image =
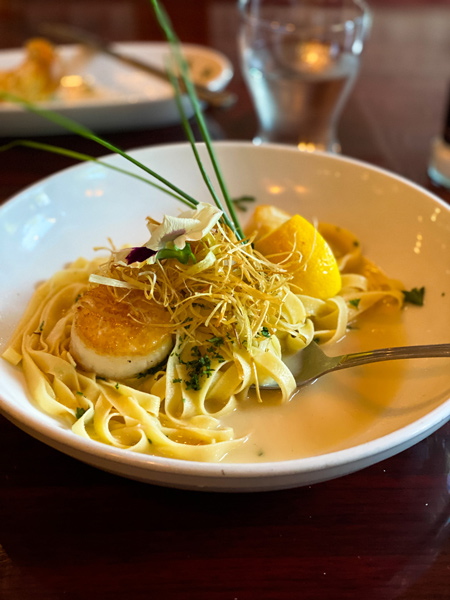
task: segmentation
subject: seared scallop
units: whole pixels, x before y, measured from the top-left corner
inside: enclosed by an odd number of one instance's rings
[[[86,292],[78,301],[71,332],[70,352],[83,369],[94,372],[99,376],[118,380],[132,377],[162,362],[173,348],[173,340],[170,327],[170,316],[168,311],[154,302],[145,300],[140,292],[134,291],[121,299],[107,286],[99,286]]]

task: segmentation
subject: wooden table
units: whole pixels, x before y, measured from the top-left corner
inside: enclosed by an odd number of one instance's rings
[[[379,464],[344,478],[300,489],[259,494],[211,494],[165,489],[126,480],[89,467],[40,444],[0,417],[0,600],[45,600],[89,598],[174,598],[194,600],[268,599],[443,600],[450,599],[450,424],[414,447]],[[340,124],[340,136],[344,153],[389,169],[430,189],[449,202],[449,193],[431,186],[426,172],[431,138],[441,131],[450,76],[450,5],[448,1],[390,0],[373,2],[374,26],[364,57],[363,68]],[[59,20],[94,30],[113,41],[162,39],[145,0],[0,0],[0,47],[19,46],[41,20]],[[257,125],[239,70],[235,37],[237,21],[235,2],[223,0],[167,0],[166,5],[181,39],[213,46],[229,55],[237,71],[230,88],[239,94],[239,102],[230,110],[208,110],[207,117],[214,139],[251,139]],[[70,159],[19,149],[0,155],[0,202],[43,177],[73,163]],[[107,138],[125,148],[182,140],[181,128],[172,128],[111,133]],[[88,143],[72,136],[44,140],[88,151]],[[102,154],[104,150],[89,145],[89,151]]]

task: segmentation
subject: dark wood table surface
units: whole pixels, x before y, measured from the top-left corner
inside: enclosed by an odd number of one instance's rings
[[[336,480],[304,488],[257,494],[226,494],[191,492],[157,487],[123,479],[89,467],[38,442],[0,417],[0,600],[104,598],[174,598],[198,600],[271,599],[450,600],[450,424],[407,451],[363,471]],[[340,123],[340,137],[344,154],[387,168],[429,189],[448,202],[450,193],[432,186],[426,174],[431,138],[442,130],[450,76],[450,5],[449,1],[373,0],[374,23],[359,78]],[[162,39],[146,0],[0,0],[0,48],[19,47],[43,20],[57,20],[88,28],[116,41]],[[167,0],[165,4],[182,41],[209,45],[226,53],[237,69],[230,87],[240,98],[231,110],[207,110],[208,123],[214,139],[251,139],[257,128],[253,110],[239,70],[236,43],[237,16],[234,0]],[[0,156],[0,203],[32,183],[73,163],[71,159],[16,148]],[[180,126],[167,128],[106,134],[111,141],[125,148],[183,140]],[[43,140],[102,155],[105,151],[73,136]]]

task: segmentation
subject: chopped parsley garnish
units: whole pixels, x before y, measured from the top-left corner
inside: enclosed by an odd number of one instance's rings
[[[81,294],[78,294],[76,297],[74,302],[77,303],[80,298],[81,298]]]
[[[38,331],[36,331],[33,333],[40,335],[42,333],[44,326],[45,322],[43,320],[40,324]]]
[[[228,340],[228,342],[229,340],[232,345],[233,343],[234,345],[235,341],[232,337],[228,331],[226,335]]]
[[[165,360],[158,364],[150,368],[143,372],[138,373],[135,377],[139,379],[152,375],[156,374],[159,371],[163,369],[167,363],[167,359],[165,359]]]
[[[211,355],[211,358],[218,360],[218,362],[222,363],[225,362],[225,358],[219,353],[218,353],[216,349],[212,347],[208,347],[207,350]]]
[[[207,342],[212,344],[216,346],[220,346],[223,345],[224,341],[224,338],[222,337],[217,337],[217,336],[207,340]]]
[[[183,322],[182,324],[186,330],[190,328],[191,327],[191,323],[193,320],[193,318],[191,317],[187,317]],[[186,337],[185,335],[184,337]]]
[[[201,390],[201,377],[205,376],[209,378],[212,374],[213,370],[211,366],[211,358],[206,354],[202,355],[198,346],[194,346],[191,351],[191,353],[194,358],[186,363],[188,379],[185,381],[186,389]]]
[[[425,290],[425,286],[420,288],[414,288],[409,291],[403,290],[402,292],[404,295],[404,300],[405,302],[420,306],[423,306],[424,300]]]
[[[77,420],[79,419],[85,414],[86,410],[86,409],[79,407],[77,407],[75,413],[76,418]]]
[[[224,362],[225,358],[219,353],[216,346],[212,345],[207,347],[204,355],[198,346],[193,346],[191,349],[192,360],[185,361],[178,355],[179,362],[186,366],[187,377],[184,381],[187,390],[191,389],[197,391],[201,389],[202,379],[204,377],[208,378],[213,374],[214,370],[212,363],[212,358],[220,362]]]
[[[119,383],[116,383],[115,385],[115,389],[118,390],[119,390]]]
[[[79,395],[83,396],[84,395],[82,391],[76,391],[76,394]]]
[[[361,299],[360,298],[356,298],[356,299],[349,300],[349,304],[356,308],[358,308],[359,304]]]
[[[176,378],[171,381],[174,383],[180,383],[182,382],[182,378]]]
[[[237,209],[243,212],[247,212],[247,204],[255,201],[255,197],[245,195],[240,197],[232,199],[232,203],[236,206]]]
[[[270,338],[271,336],[269,329],[265,326],[263,326],[260,332],[256,335],[261,336],[262,336],[266,338]]]

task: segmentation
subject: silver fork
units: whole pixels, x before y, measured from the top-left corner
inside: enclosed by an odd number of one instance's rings
[[[314,341],[301,351],[301,368],[295,378],[298,387],[302,387],[314,382],[320,377],[331,372],[371,363],[394,360],[418,358],[445,357],[450,357],[450,343],[431,345],[425,345],[394,347],[341,355],[332,357],[326,355],[316,343]],[[277,386],[264,386],[265,389],[278,387]]]

